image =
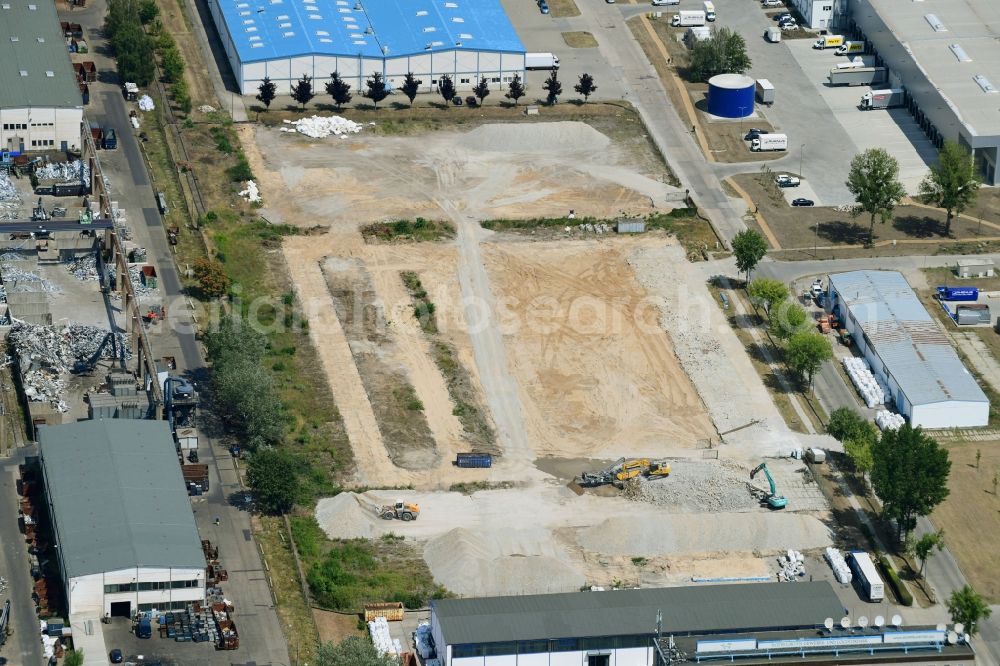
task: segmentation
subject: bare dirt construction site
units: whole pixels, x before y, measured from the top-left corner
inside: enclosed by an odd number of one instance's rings
[[[564,217],[568,211],[605,220],[665,211],[679,192],[665,182],[663,162],[641,136],[608,135],[583,122],[524,122],[405,136],[358,135],[315,140],[269,128],[241,127],[244,146],[264,197],[263,215],[273,222],[330,229],[327,233],[286,238],[281,249],[355,456],[354,482],[370,488],[411,486],[410,492],[345,493],[319,502],[316,518],[330,538],[376,538],[390,531],[418,543],[437,582],[460,595],[566,591],[593,584],[674,584],[700,577],[770,575],[776,567],[764,557],[787,549],[820,549],[830,543],[826,504],[801,478],[801,462],[773,462],[791,504],[789,511],[771,514],[760,506],[762,487],[748,485],[750,467],[788,444],[787,433],[742,348],[712,303],[702,275],[692,267],[674,238],[662,233],[535,241],[530,231],[494,233],[479,226],[484,219]],[[602,460],[638,455],[673,459],[676,471],[657,488],[620,493],[584,491],[570,483],[574,474],[603,466]],[[447,222],[454,231],[433,242],[367,242],[359,229],[367,223],[419,218]],[[377,519],[375,506],[396,499],[419,502],[422,515],[413,523]],[[495,453],[491,470],[454,467],[455,454],[472,450]],[[720,423],[742,437],[720,444]],[[698,511],[713,511],[710,525]]]

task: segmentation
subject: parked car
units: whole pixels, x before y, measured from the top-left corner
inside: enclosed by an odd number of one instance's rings
[[[744,141],[750,141],[758,137],[762,134],[767,134],[767,131],[757,128],[751,128],[744,137]]]
[[[803,207],[810,207],[815,205],[813,200],[804,198],[795,198],[791,203],[792,206]]]
[[[547,3],[545,0],[541,0],[539,3],[539,8],[542,14],[548,14],[549,12],[549,7]]]
[[[787,20],[793,18],[791,14],[787,12],[774,15],[772,18],[775,22],[779,22],[783,20]]]
[[[115,648],[110,651],[109,656],[109,661],[113,664],[119,664],[124,662],[122,650]]]
[[[778,27],[784,30],[797,28],[797,21],[793,18],[789,18],[778,22]]]
[[[456,106],[462,106],[463,102],[461,97],[456,95],[452,99],[452,103]]]
[[[787,174],[780,174],[774,178],[776,183],[779,187],[796,187],[800,185],[800,179],[797,177],[791,176]]]
[[[661,6],[676,5],[680,4],[680,0],[652,0],[652,6]]]
[[[608,4],[615,4],[616,0],[606,0],[604,1]]]
[[[781,6],[784,4],[779,0],[762,0],[761,3],[763,7],[776,7]]]

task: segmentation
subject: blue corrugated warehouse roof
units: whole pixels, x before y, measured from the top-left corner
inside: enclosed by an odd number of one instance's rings
[[[499,0],[217,0],[242,63],[309,55],[354,56],[368,58],[396,57],[448,50],[524,52],[523,47]]]
[[[932,404],[949,401],[988,402],[987,398],[952,347],[947,338],[918,299],[902,275],[894,271],[855,271],[830,275],[830,284],[871,342],[873,347],[912,405]]]

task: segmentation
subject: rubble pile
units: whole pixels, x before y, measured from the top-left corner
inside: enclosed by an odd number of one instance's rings
[[[0,202],[9,203],[20,205],[22,201],[19,190],[10,179],[8,173],[0,171]]]
[[[128,270],[130,279],[132,283],[134,291],[137,297],[139,297],[156,293],[155,289],[147,286],[142,279],[142,267],[138,265],[130,265]]]
[[[148,95],[143,94],[138,101],[138,107],[141,111],[148,112],[154,110],[155,106],[152,98]]]
[[[364,127],[360,124],[338,116],[314,116],[294,121],[287,120],[283,122],[293,127],[282,127],[280,131],[293,133],[297,132],[313,138],[325,138],[332,135],[345,136],[350,133],[359,133]]]
[[[99,279],[96,256],[92,253],[72,261],[66,264],[67,270],[75,276],[79,281],[95,281]]]
[[[246,188],[238,193],[242,197],[247,201],[251,203],[260,203],[262,200],[257,184],[252,180],[248,180],[246,183]]]
[[[36,169],[35,173],[36,177],[40,180],[81,181],[86,183],[90,181],[90,173],[89,166],[84,162],[80,160],[76,160],[68,162],[51,163]]]
[[[805,575],[804,557],[801,552],[789,549],[787,553],[778,557],[778,563],[780,568],[777,575],[778,580],[782,582],[789,582]]]
[[[205,104],[207,105],[202,105],[198,107],[198,110],[203,113],[212,113],[216,111],[216,108],[212,106]]]
[[[5,287],[6,293],[21,292],[35,292],[60,293],[61,289],[57,286],[52,284],[36,273],[24,269],[12,262],[0,259],[0,271]]]

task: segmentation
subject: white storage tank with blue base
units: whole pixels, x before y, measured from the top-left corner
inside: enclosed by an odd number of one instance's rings
[[[721,74],[713,77],[709,80],[708,101],[708,112],[715,116],[727,118],[738,118],[750,116],[754,111],[755,83],[753,78],[740,74]]]

